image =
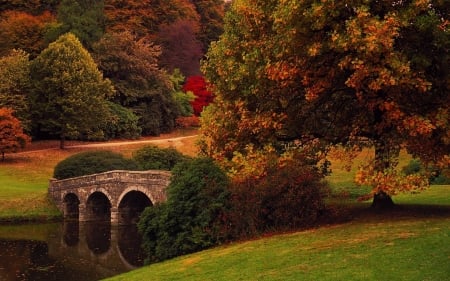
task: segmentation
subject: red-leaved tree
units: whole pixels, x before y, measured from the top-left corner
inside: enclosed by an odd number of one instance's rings
[[[23,133],[23,130],[20,122],[17,118],[13,116],[13,110],[8,108],[0,108],[0,152],[2,160],[3,162],[4,158],[4,154],[10,152],[16,152],[20,148],[24,148],[26,144],[30,142],[30,137]]]
[[[182,87],[185,92],[191,91],[195,95],[195,99],[191,103],[195,116],[199,116],[203,109],[213,101],[214,97],[212,93],[207,88],[207,84],[203,76],[192,76],[188,77],[184,86]]]

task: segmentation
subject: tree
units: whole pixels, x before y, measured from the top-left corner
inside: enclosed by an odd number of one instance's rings
[[[64,149],[64,142],[67,137],[76,138],[83,134],[90,134],[101,133],[98,128],[108,119],[109,113],[106,98],[112,95],[114,90],[109,80],[104,78],[90,55],[73,34],[69,33],[60,37],[56,42],[52,43],[31,63],[31,74],[33,83],[32,104],[32,110],[35,131],[47,131],[60,137],[60,148]]]
[[[193,114],[193,109],[191,103],[195,98],[194,94],[190,91],[186,92],[183,90],[183,86],[185,78],[178,69],[175,69],[170,77],[170,79],[174,87],[174,92],[173,94],[181,117],[191,117]]]
[[[205,80],[203,76],[191,76],[187,78],[187,79],[183,89],[186,93],[191,92],[194,94],[195,98],[191,103],[195,116],[199,116],[205,107],[209,105],[213,100],[214,98],[211,92],[207,89],[207,85]]]
[[[129,32],[123,32],[121,33],[107,33],[94,47],[95,57],[100,69],[104,72],[105,76],[111,80],[116,90],[116,94],[111,99],[115,102],[125,107],[132,109],[135,114],[139,117],[139,125],[142,129],[142,133],[146,135],[158,135],[162,132],[168,132],[174,129],[175,123],[175,118],[179,115],[177,105],[172,94],[173,86],[167,73],[159,68],[158,63],[158,58],[160,54],[160,50],[159,46],[151,44],[144,39],[137,39]]]
[[[225,2],[222,0],[190,0],[195,6],[197,11],[200,16],[200,31],[198,36],[200,41],[202,42],[203,49],[203,53],[206,53],[207,49],[208,49],[211,42],[218,40],[219,36],[223,33],[223,22]]]
[[[86,48],[90,49],[93,43],[99,40],[102,36],[104,32],[105,26],[104,5],[104,1],[92,0],[62,0],[58,7],[57,14],[58,23],[53,25],[51,29],[48,31],[47,40],[51,42],[53,41],[63,34],[70,32],[77,36],[78,38]]]
[[[54,12],[55,8],[58,4],[60,0],[2,0],[1,2],[0,11],[5,11],[10,10],[21,11],[29,13],[41,13],[47,10],[48,11]]]
[[[4,161],[5,153],[12,152],[17,152],[18,149],[23,148],[30,142],[30,137],[24,134],[19,120],[13,116],[13,110],[5,107],[1,107],[0,110],[0,152],[2,156],[2,161]]]
[[[272,143],[303,141],[317,138],[328,145],[341,144],[349,147],[370,145],[375,147],[374,161],[371,175],[364,175],[373,186],[374,203],[389,202],[390,196],[400,190],[409,190],[422,186],[420,179],[410,184],[387,184],[388,180],[396,177],[394,168],[400,147],[404,146],[410,153],[424,160],[448,165],[450,148],[449,111],[449,50],[448,7],[443,1],[354,1],[350,4],[344,1],[277,1],[233,1],[231,10],[226,19],[224,36],[209,50],[203,68],[208,79],[214,83],[216,102],[211,114],[217,113],[217,117],[204,125],[207,150],[212,154],[231,157],[234,150],[242,150],[249,141],[259,147]]]
[[[196,38],[196,31],[195,22],[184,20],[179,20],[169,25],[162,25],[157,37],[157,42],[161,45],[162,51],[160,65],[172,73],[175,69],[179,69],[184,76],[200,75],[200,60],[203,55],[201,43]]]
[[[33,59],[35,57],[46,47],[47,43],[44,39],[48,27],[54,23],[55,19],[49,12],[44,12],[39,15],[33,15],[25,12],[13,11],[4,11],[0,17],[0,55],[6,55],[13,49],[21,49],[30,54]]]
[[[130,0],[126,1],[118,0],[112,0],[105,4],[105,14],[107,18],[107,32],[129,32],[137,36],[138,39],[144,38],[149,39],[153,39],[162,24],[169,24],[181,19],[197,22],[199,21],[199,16],[196,11],[194,5],[188,0],[144,0]]]
[[[7,107],[13,109],[15,115],[20,121],[25,130],[29,129],[29,100],[28,93],[30,89],[30,66],[29,55],[25,52],[21,50],[12,50],[9,55],[0,58],[0,107]]]

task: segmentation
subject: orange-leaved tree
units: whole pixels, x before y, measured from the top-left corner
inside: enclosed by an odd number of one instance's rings
[[[5,153],[13,152],[17,152],[18,149],[23,148],[30,142],[30,137],[25,134],[24,133],[20,122],[17,118],[13,116],[13,110],[8,108],[2,107],[4,108],[0,108],[0,152],[2,156],[2,161],[4,161],[4,157]]]
[[[448,5],[442,0],[383,1],[315,1],[235,0],[226,18],[224,34],[209,50],[202,68],[214,88],[216,105],[210,109],[212,118],[203,121],[205,151],[217,157],[232,157],[234,150],[242,151],[249,142],[260,148],[268,143],[295,142],[301,143],[309,139],[319,139],[325,144],[363,147],[370,146],[376,149],[369,173],[359,174],[358,182],[373,185],[374,206],[392,204],[390,197],[400,190],[404,191],[423,187],[424,181],[418,179],[408,182],[396,179],[395,167],[401,147],[425,162],[450,165],[450,101],[449,54],[450,38]]]

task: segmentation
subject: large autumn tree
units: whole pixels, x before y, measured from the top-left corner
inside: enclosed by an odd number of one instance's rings
[[[102,123],[106,122],[109,116],[109,112],[106,102],[106,98],[112,95],[114,90],[109,80],[104,78],[91,56],[76,37],[72,33],[67,33],[51,44],[31,63],[31,75],[34,89],[31,104],[35,131],[45,131],[60,137],[60,147],[64,148],[65,138],[78,138],[83,135],[101,134],[98,129]]]
[[[408,190],[421,185],[420,181],[394,184],[396,159],[400,148],[405,147],[409,152],[427,162],[437,162],[448,166],[450,149],[449,96],[449,36],[448,5],[442,0],[384,1],[290,1],[235,0],[226,19],[224,35],[210,49],[203,67],[207,77],[215,86],[216,103],[203,126],[205,133],[205,151],[217,158],[232,156],[234,151],[242,151],[250,143],[257,147],[284,142],[302,143],[306,139],[318,139],[329,145],[341,144],[348,147],[370,145],[375,147],[374,161],[358,181],[373,185],[374,203],[390,202],[390,196],[400,189]]]

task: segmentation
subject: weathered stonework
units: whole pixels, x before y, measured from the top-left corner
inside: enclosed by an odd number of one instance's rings
[[[91,220],[87,206],[88,201],[94,193],[99,194],[103,194],[108,199],[110,206],[111,223],[119,223],[119,207],[124,197],[131,192],[139,192],[146,195],[153,205],[166,200],[165,188],[170,184],[171,173],[167,171],[158,171],[154,170],[148,171],[130,171],[117,170],[96,174],[61,180],[50,179],[49,186],[49,193],[60,210],[67,216],[69,212],[68,206],[69,198],[73,200],[78,199],[79,221],[86,221]]]

